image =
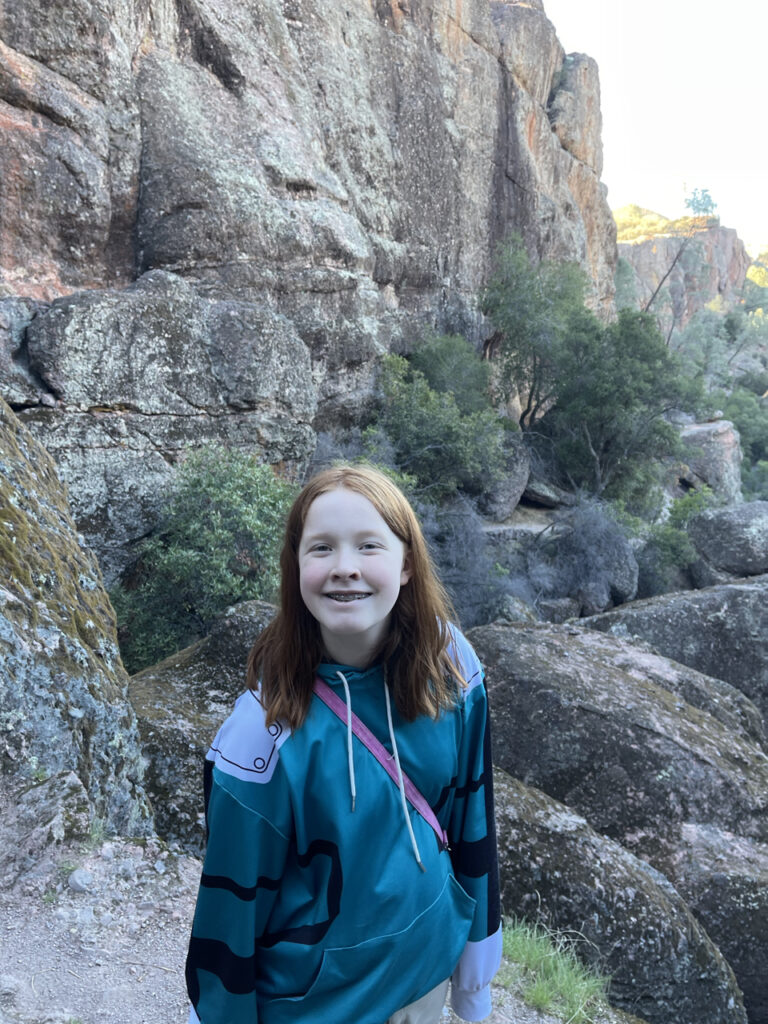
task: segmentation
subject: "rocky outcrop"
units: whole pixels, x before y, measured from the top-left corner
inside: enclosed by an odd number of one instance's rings
[[[101,819],[109,830],[131,834],[149,830],[150,813],[141,783],[142,765],[136,720],[126,694],[127,678],[118,652],[113,615],[95,558],[80,542],[51,458],[0,399],[0,727],[0,765],[17,786],[75,773],[75,787],[87,792],[91,815]],[[64,823],[59,838],[69,833]]]
[[[686,465],[677,470],[677,477],[688,490],[707,485],[716,497],[728,506],[742,502],[741,479],[741,465],[743,457],[739,435],[733,424],[725,420],[715,422],[690,424],[682,427],[680,434]]]
[[[696,230],[691,234],[660,234],[618,244],[619,258],[627,261],[633,269],[635,290],[638,308],[644,308],[674,262],[674,267],[662,287],[670,294],[667,301],[655,300],[653,310],[661,319],[665,332],[674,323],[676,328],[684,327],[693,315],[718,297],[727,303],[738,300],[751,260],[735,230],[718,226]]]
[[[666,594],[633,603],[583,620],[582,625],[623,638],[638,637],[648,642],[663,655],[713,677],[727,681],[747,695],[762,712],[768,717],[768,574],[737,582],[710,587],[699,591]]]
[[[756,501],[733,507],[705,511],[692,519],[687,526],[687,532],[702,561],[702,569],[738,577],[754,576],[768,573],[768,501]]]
[[[497,826],[499,841],[503,912],[541,920],[555,929],[578,935],[578,953],[610,977],[610,1001],[656,1024],[747,1023],[741,993],[728,963],[666,878],[614,842],[595,833],[581,816],[542,793],[497,770],[495,776]]]
[[[355,423],[369,405],[376,358],[389,349],[407,350],[426,329],[461,331],[478,343],[485,331],[476,298],[490,271],[495,243],[517,228],[535,255],[579,260],[592,275],[595,306],[608,308],[613,294],[615,231],[601,183],[599,91],[595,64],[577,54],[566,58],[540,3],[422,0],[401,5],[269,0],[255,8],[225,0],[57,0],[6,3],[0,14],[0,103],[5,127],[0,172],[4,183],[3,238],[0,250],[0,369],[3,393],[56,455],[79,522],[113,573],[127,545],[149,527],[180,446],[210,438],[258,450],[266,460],[302,466],[314,443],[309,427]]]
[[[143,750],[147,763],[145,784],[155,809],[156,828],[165,840],[179,841],[186,850],[200,854],[204,846],[202,770],[203,759],[218,729],[231,710],[237,696],[244,691],[247,656],[258,635],[274,615],[275,606],[253,600],[237,606],[225,614],[208,637],[131,678],[129,696],[137,715]]]

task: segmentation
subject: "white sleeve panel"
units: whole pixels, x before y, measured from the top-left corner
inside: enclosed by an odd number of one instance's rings
[[[500,925],[498,930],[492,935],[478,942],[468,942],[451,978],[451,1004],[457,1015],[465,1021],[480,1021],[490,1014],[492,1009],[490,990],[490,983],[500,964],[502,949],[502,930]]]

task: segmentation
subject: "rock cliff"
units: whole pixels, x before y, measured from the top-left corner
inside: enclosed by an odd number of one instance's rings
[[[735,229],[714,226],[692,232],[688,237],[678,234],[661,234],[618,243],[619,258],[628,262],[634,272],[634,288],[638,306],[644,308],[674,263],[674,267],[662,287],[668,293],[664,300],[656,298],[653,309],[659,315],[667,331],[674,322],[676,328],[684,327],[694,314],[719,297],[727,304],[737,299],[744,283],[751,260]]]
[[[535,254],[579,260],[592,275],[595,305],[608,308],[612,299],[616,233],[601,183],[600,105],[596,65],[584,55],[565,55],[540,2],[413,0],[350,5],[331,0],[320,8],[309,0],[24,0],[7,0],[0,11],[0,108],[4,133],[0,170],[4,185],[0,253],[0,376],[3,394],[53,454],[70,489],[75,516],[111,578],[125,565],[127,547],[153,525],[157,500],[182,446],[214,438],[261,451],[269,461],[301,464],[313,447],[313,426],[355,421],[367,407],[376,355],[406,348],[428,329],[461,330],[478,342],[485,331],[476,303],[498,242],[516,228]]]

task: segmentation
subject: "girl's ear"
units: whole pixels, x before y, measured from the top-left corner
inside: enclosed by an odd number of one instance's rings
[[[412,559],[410,550],[407,550],[404,557],[400,580],[400,585],[402,586],[410,580],[413,572],[412,565]]]

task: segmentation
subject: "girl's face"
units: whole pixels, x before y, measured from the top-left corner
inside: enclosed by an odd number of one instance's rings
[[[403,542],[394,534],[371,502],[355,491],[339,488],[318,496],[309,507],[298,551],[301,596],[307,608],[319,625],[326,653],[336,662],[357,667],[366,667],[386,634],[390,613],[398,598],[401,588],[411,577],[410,557]]]

